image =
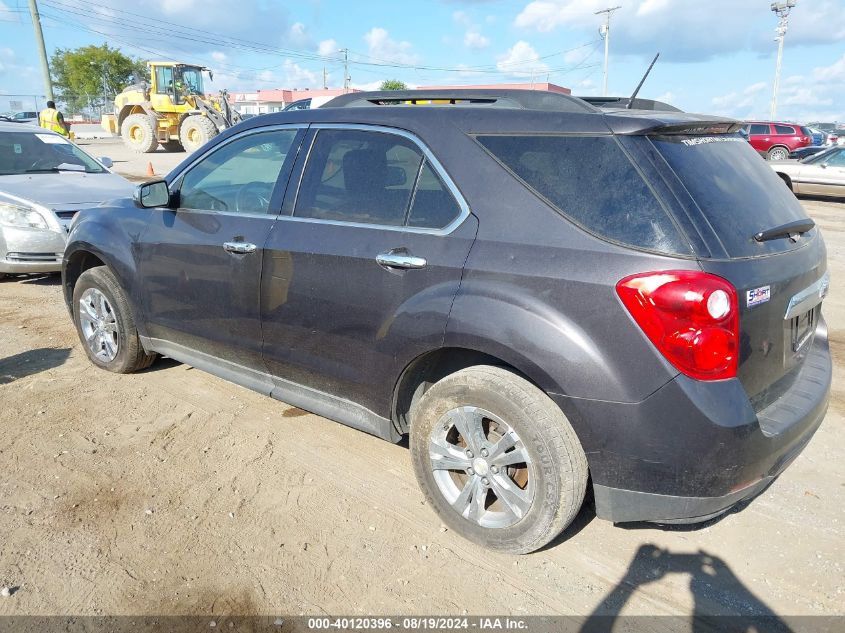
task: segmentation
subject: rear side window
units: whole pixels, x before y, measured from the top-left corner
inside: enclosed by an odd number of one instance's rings
[[[813,134],[812,130],[806,127],[801,127],[800,129],[802,134],[806,136],[812,136]]]
[[[792,126],[781,125],[775,124],[775,133],[779,135],[789,135],[791,136],[796,134],[795,130]]]
[[[707,137],[671,136],[653,137],[653,143],[686,188],[728,253],[729,257],[746,257],[778,252],[800,247],[802,242],[794,244],[787,238],[756,243],[752,236],[758,232],[807,217],[801,205],[766,162],[738,134]]]
[[[530,135],[481,135],[476,139],[532,190],[577,224],[597,236],[627,245],[668,254],[691,254],[690,246],[616,140],[612,136],[591,137]]]
[[[749,134],[756,135],[766,135],[770,133],[769,129],[769,125],[765,124],[750,124]]]
[[[408,225],[414,227],[438,229],[443,228],[453,221],[461,212],[460,207],[441,179],[426,160],[420,173],[409,216]]]

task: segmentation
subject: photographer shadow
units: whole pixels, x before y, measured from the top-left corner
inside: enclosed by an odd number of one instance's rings
[[[792,629],[737,578],[725,561],[704,551],[692,554],[677,554],[650,544],[640,546],[625,575],[615,587],[605,596],[580,629],[580,633],[610,633],[614,631],[639,631],[632,621],[637,621],[645,632],[660,629],[648,616],[637,616],[625,619],[624,626],[617,619],[638,588],[658,581],[670,574],[684,574],[690,577],[689,587],[694,601],[693,615],[688,618],[677,617],[675,625],[684,624],[675,630],[696,633],[727,631],[734,633],[758,632],[775,633],[791,633]]]

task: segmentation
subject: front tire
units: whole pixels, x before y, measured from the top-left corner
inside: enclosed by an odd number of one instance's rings
[[[121,136],[127,147],[138,153],[150,153],[155,151],[159,145],[155,135],[155,128],[150,116],[138,113],[127,116],[121,125]]]
[[[490,549],[513,554],[529,553],[543,547],[567,527],[578,513],[585,495],[588,473],[586,457],[575,432],[557,405],[541,390],[506,369],[492,366],[475,366],[452,374],[433,385],[413,409],[410,432],[410,445],[416,477],[427,499],[445,524],[466,538]]]
[[[783,147],[772,147],[768,152],[767,156],[769,161],[778,161],[785,160],[789,157],[789,152],[787,148]]]
[[[73,293],[73,318],[82,346],[92,363],[103,369],[117,373],[131,373],[149,367],[155,359],[155,354],[147,354],[141,345],[127,298],[114,275],[108,268],[101,266],[84,271],[77,281]]]
[[[208,117],[201,115],[192,115],[185,118],[180,127],[179,134],[181,143],[187,152],[194,152],[218,134],[218,130],[212,121]]]

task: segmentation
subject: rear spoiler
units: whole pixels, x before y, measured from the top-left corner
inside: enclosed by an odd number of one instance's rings
[[[612,132],[616,134],[673,136],[682,135],[708,136],[730,134],[738,132],[745,124],[734,119],[725,118],[708,115],[668,112],[650,112],[631,110],[606,111],[605,119]]]

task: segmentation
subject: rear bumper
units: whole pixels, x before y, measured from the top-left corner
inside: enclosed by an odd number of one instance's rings
[[[601,402],[552,396],[571,419],[587,454],[594,487],[597,516],[616,522],[644,521],[690,523],[709,519],[760,493],[799,455],[821,423],[828,408],[832,370],[826,327],[822,321],[817,331],[812,346],[791,388],[770,406],[756,414],[738,380],[704,383],[678,376],[642,402],[630,404]]]

